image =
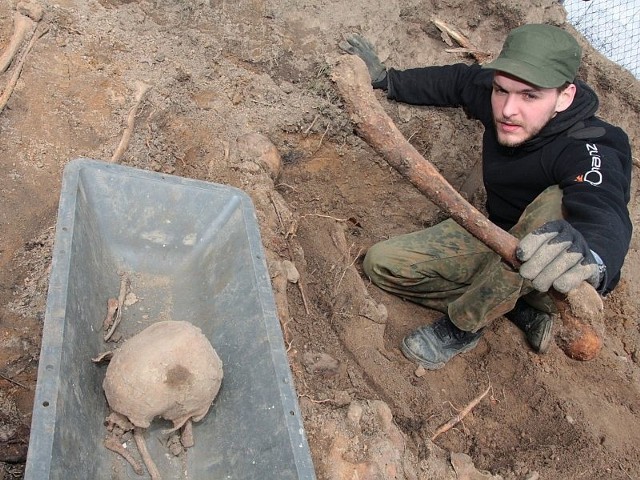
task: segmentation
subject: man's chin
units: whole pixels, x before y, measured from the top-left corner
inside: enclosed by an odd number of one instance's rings
[[[498,142],[501,146],[513,148],[518,147],[522,145],[532,137],[530,136],[523,137],[521,136],[497,135]]]

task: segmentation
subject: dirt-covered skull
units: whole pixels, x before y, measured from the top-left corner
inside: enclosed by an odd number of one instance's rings
[[[189,420],[200,421],[207,413],[220,388],[223,376],[222,363],[216,352],[201,330],[190,323],[182,321],[162,321],[151,325],[138,334],[128,339],[120,349],[116,351],[108,366],[103,386],[108,403],[112,410],[125,416],[137,427],[147,428],[156,416],[173,422],[174,429],[180,428]]]

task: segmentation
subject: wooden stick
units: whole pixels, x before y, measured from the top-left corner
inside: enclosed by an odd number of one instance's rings
[[[133,105],[129,111],[127,118],[127,123],[119,144],[114,153],[110,161],[113,163],[119,163],[130,142],[132,136],[135,128],[135,122],[138,110],[151,86],[145,82],[139,81],[136,84],[136,91]]]
[[[336,64],[332,76],[361,137],[393,167],[454,220],[515,268],[520,265],[515,253],[519,240],[491,222],[448,183],[431,163],[427,160],[407,141],[377,100],[372,89],[367,67],[357,55],[343,55]],[[568,357],[579,360],[590,360],[598,354],[602,346],[602,339],[591,323],[599,321],[603,310],[602,300],[593,287],[586,282],[582,282],[580,288],[571,292],[567,297],[551,289],[550,294],[563,320],[564,329],[567,333],[560,346]]]
[[[439,427],[434,433],[431,438],[432,443],[440,434],[444,433],[463,420],[466,415],[488,394],[491,389],[491,385],[489,385],[486,390],[475,398],[464,408],[455,416],[447,422]]]
[[[0,73],[5,72],[13,60],[28,33],[32,32],[37,24],[30,18],[18,12],[16,12],[14,16],[14,29],[9,44],[0,57]]]
[[[12,75],[7,84],[0,97],[0,112],[3,111],[16,85],[27,57],[29,53],[35,44],[36,41],[48,32],[48,27],[43,30],[44,31],[39,32],[35,30],[25,50],[17,64]]]
[[[457,42],[462,48],[446,50],[449,52],[456,53],[467,53],[473,56],[477,62],[481,64],[488,60],[492,56],[489,53],[482,51],[471,43],[469,39],[451,26],[435,17],[433,17],[432,21],[437,28]]]

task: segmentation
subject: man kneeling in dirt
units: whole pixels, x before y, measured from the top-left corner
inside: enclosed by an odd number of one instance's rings
[[[490,220],[520,239],[516,257],[523,262],[518,272],[507,267],[498,256],[451,219],[426,229],[390,239],[372,246],[364,259],[364,271],[377,286],[400,296],[446,314],[433,324],[422,326],[402,339],[401,350],[407,358],[429,369],[438,369],[457,354],[472,350],[478,343],[486,325],[504,314],[522,330],[534,351],[545,353],[551,341],[554,306],[547,293],[551,287],[565,294],[587,280],[603,295],[616,286],[633,231],[627,208],[630,197],[631,150],[626,133],[596,117],[598,98],[589,86],[575,79],[580,63],[581,47],[570,34],[555,26],[531,24],[511,30],[497,59],[483,66],[461,64],[400,70],[387,69],[379,60],[372,45],[360,35],[351,35],[340,47],[364,59],[375,87],[385,89],[389,99],[416,105],[461,106],[484,125],[483,148],[483,175],[487,198],[486,206]]]

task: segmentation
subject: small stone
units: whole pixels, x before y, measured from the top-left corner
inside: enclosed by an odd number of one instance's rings
[[[23,2],[19,2],[16,6],[16,10],[20,13],[24,15],[29,17],[36,22],[38,22],[43,18],[44,12],[43,8],[37,2],[25,1]]]
[[[406,123],[410,121],[412,119],[413,115],[413,110],[411,107],[404,105],[399,104],[398,107],[398,116],[402,122]]]
[[[237,138],[236,142],[238,150],[238,154],[241,160],[254,162],[264,167],[274,181],[280,174],[282,164],[282,160],[279,152],[273,143],[265,135],[255,132],[243,135]]]
[[[280,85],[281,90],[285,93],[288,94],[292,93],[295,89],[295,86],[291,83],[287,81],[283,81]]]
[[[371,320],[376,323],[381,324],[386,324],[388,317],[388,312],[384,304],[380,303],[376,303],[372,298],[366,298],[361,306],[359,311],[359,315],[363,316]]]
[[[332,376],[338,373],[340,363],[335,359],[326,353],[312,352],[305,352],[302,357],[302,363],[308,373],[313,374],[318,373],[325,376]]]
[[[414,373],[415,376],[420,378],[424,376],[427,372],[427,370],[422,366],[418,366]]]
[[[347,418],[354,427],[358,427],[362,417],[363,413],[363,408],[360,404],[354,403],[350,403],[347,414]]]
[[[342,390],[335,393],[334,396],[333,400],[333,404],[338,407],[342,407],[350,404],[352,399],[351,400],[351,395],[346,391]]]
[[[287,279],[290,283],[297,284],[300,278],[300,275],[294,263],[288,260],[283,260],[282,265],[285,271]]]
[[[259,173],[261,171],[260,167],[257,163],[249,161],[241,162],[238,166],[238,170],[244,173],[255,174]]]

